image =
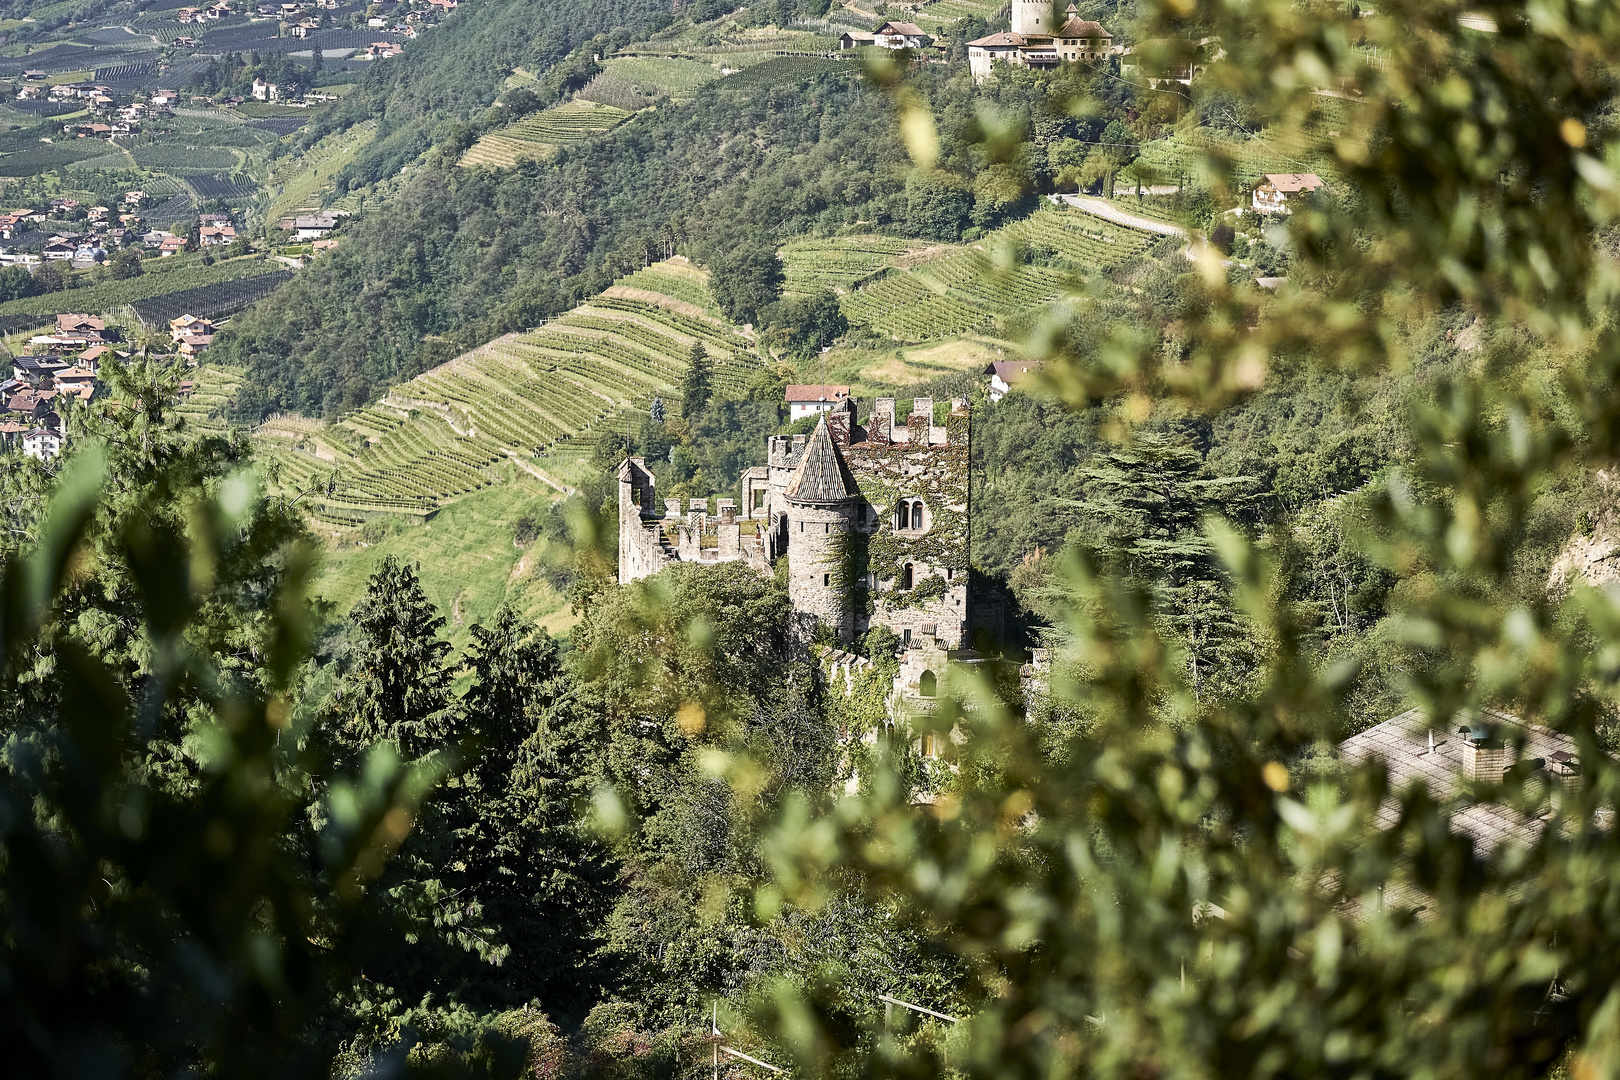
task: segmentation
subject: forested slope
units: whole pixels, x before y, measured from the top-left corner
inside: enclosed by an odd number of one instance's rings
[[[220,352],[249,371],[242,407],[251,416],[287,409],[330,415],[363,404],[387,385],[411,377],[500,334],[531,327],[657,257],[666,239],[698,252],[755,243],[775,247],[775,238],[823,222],[832,227],[859,220],[887,221],[904,213],[905,158],[889,127],[887,107],[849,64],[785,87],[719,80],[692,103],[642,114],[605,140],[566,150],[550,161],[526,161],[513,170],[457,169],[452,154],[423,167],[391,209],[358,222],[342,246],[220,337]]]

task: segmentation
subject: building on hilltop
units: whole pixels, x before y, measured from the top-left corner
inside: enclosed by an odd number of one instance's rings
[[[655,478],[642,459],[628,458],[620,465],[620,582],[648,577],[675,563],[745,561],[764,573],[780,559],[787,558],[790,596],[805,640],[822,624],[847,643],[878,624],[890,627],[906,648],[963,649],[970,635],[969,416],[966,399],[953,399],[943,425],[935,423],[933,399],[918,397],[903,424],[897,420],[894,398],[877,398],[865,425],[858,424],[856,402],[846,399],[824,413],[812,435],[778,435],[768,439],[766,464],[749,469],[742,478],[740,502],[718,499],[711,518],[709,500],[692,500],[683,514],[678,500],[667,500],[659,513]]]
[[[1076,4],[1069,3],[1066,20],[1060,27],[1053,28],[1053,6],[1046,0],[1014,0],[1011,31],[994,34],[968,43],[970,72],[977,83],[989,78],[996,63],[1050,70],[1063,62],[1097,63],[1116,53],[1111,34],[1098,23],[1080,18]]]
[[[789,420],[795,421],[839,408],[850,398],[850,387],[846,385],[830,385],[789,384],[786,388],[786,401],[789,407]]]

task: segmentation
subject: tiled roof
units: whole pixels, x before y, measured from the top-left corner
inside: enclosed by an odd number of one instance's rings
[[[904,22],[888,22],[880,29],[878,33],[889,33],[912,37],[919,37],[926,36],[925,32],[915,24]]]
[[[787,483],[784,496],[790,501],[827,504],[841,502],[854,497],[858,490],[852,475],[832,440],[824,415],[807,444],[803,458]]]
[[[850,393],[850,385],[841,385],[789,384],[786,388],[786,401],[790,403],[805,403],[821,401],[824,397],[828,402],[838,402],[848,398]]]
[[[1353,766],[1375,758],[1384,760],[1389,769],[1391,788],[1398,792],[1421,779],[1434,797],[1445,801],[1457,793],[1465,771],[1462,736],[1457,729],[1471,722],[1460,716],[1449,724],[1435,726],[1433,750],[1428,743],[1429,727],[1415,708],[1345,740],[1340,747],[1341,760]],[[1493,803],[1476,803],[1454,812],[1452,828],[1472,838],[1485,851],[1510,840],[1531,844],[1546,825],[1542,819],[1526,817],[1509,806]],[[1494,710],[1485,710],[1483,719],[1501,731],[1510,744],[1520,735],[1525,739],[1521,757],[1553,762],[1555,753],[1574,757],[1577,748],[1573,738]],[[1379,809],[1378,826],[1386,829],[1395,823],[1399,808],[1391,798]]]
[[[1111,39],[1111,35],[1099,24],[1094,21],[1084,20],[1077,18],[1068,18],[1056,36],[1066,38],[1076,38],[1083,37]]]
[[[1000,32],[968,43],[970,47],[1020,47],[1027,44],[1026,39],[1021,35],[1011,32]]]
[[[1323,181],[1315,174],[1308,173],[1304,174],[1266,174],[1263,179],[1281,193],[1294,193],[1302,191],[1313,191],[1323,186]]]
[[[991,364],[992,373],[1010,386],[1032,372],[1036,371],[1039,367],[1038,363],[1027,361],[996,361]]]

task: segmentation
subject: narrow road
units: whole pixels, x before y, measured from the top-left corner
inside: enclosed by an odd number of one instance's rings
[[[1055,197],[1076,208],[1119,225],[1160,235],[1187,238],[1191,241],[1185,251],[1186,257],[1191,261],[1197,262],[1208,242],[1204,238],[1191,236],[1186,229],[1173,224],[1131,214],[1100,198],[1080,195],[1063,195]],[[1221,262],[1226,266],[1241,265],[1222,257]]]
[[[1187,231],[1179,226],[1162,221],[1138,216],[1119,209],[1112,204],[1098,197],[1078,195],[1059,195],[1062,201],[1094,215],[1123,226],[1162,235],[1187,237]]]

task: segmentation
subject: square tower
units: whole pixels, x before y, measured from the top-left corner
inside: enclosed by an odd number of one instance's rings
[[[1055,5],[1052,0],[1012,0],[1012,32],[1025,36],[1051,36],[1055,31]]]

